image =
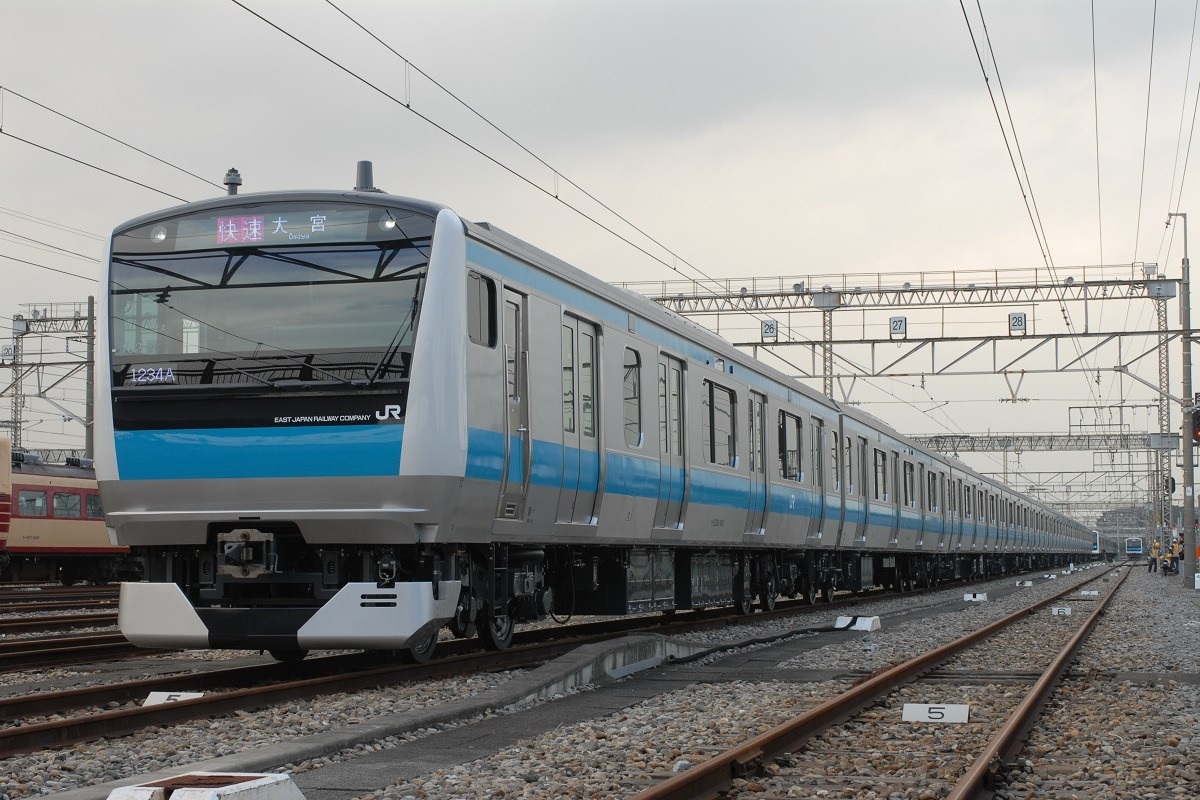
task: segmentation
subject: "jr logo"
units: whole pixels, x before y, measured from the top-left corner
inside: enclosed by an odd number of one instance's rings
[[[384,411],[377,411],[375,414],[376,419],[381,420],[385,420],[390,418],[401,419],[402,413],[402,407],[399,405],[394,405],[390,404],[385,406]]]

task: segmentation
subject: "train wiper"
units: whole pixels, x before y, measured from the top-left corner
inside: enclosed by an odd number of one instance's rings
[[[365,384],[355,383],[369,389],[380,379],[382,373],[395,357],[406,334],[414,327],[423,274],[418,274],[409,313],[402,319],[390,342],[369,374]]]
[[[354,385],[354,382],[329,371],[313,365],[312,361],[315,355],[309,354],[302,359],[292,355],[280,353],[278,355],[283,358],[329,378],[343,385]],[[283,388],[306,385],[308,382],[298,379],[277,379],[271,384],[278,388]]]

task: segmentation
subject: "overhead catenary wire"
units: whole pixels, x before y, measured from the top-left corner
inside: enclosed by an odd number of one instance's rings
[[[1151,103],[1152,95],[1151,90],[1153,79],[1155,44],[1156,40],[1158,3],[1154,1],[1151,29],[1149,63],[1147,78],[1145,117],[1144,121],[1143,142],[1137,211],[1135,222],[1135,234],[1133,252],[1131,262],[1136,262],[1138,246],[1140,239],[1140,224],[1141,220],[1145,185],[1145,171],[1148,149]]]
[[[1023,198],[1024,204],[1044,261],[1054,281],[1058,280],[1055,267],[1030,180],[1009,105],[980,0],[975,1],[981,21],[986,48],[995,74],[1005,112],[1002,117],[975,33],[964,0],[960,0],[960,6],[978,62],[982,72],[991,104],[1001,132],[1007,154]],[[1074,326],[1065,303],[1060,298],[1059,307],[1068,330],[1073,330]],[[1086,364],[1086,356],[1078,342],[1071,340],[1080,360]],[[1088,382],[1089,392],[1100,402],[1099,391]],[[1008,121],[1008,128],[1004,123],[1004,116]],[[1011,130],[1012,142],[1008,141]]]
[[[224,186],[183,168],[169,161],[92,126],[3,85],[0,85],[0,96],[7,92],[51,113],[69,121],[111,141],[136,152],[161,164],[183,173],[218,189],[223,190]]]
[[[15,135],[10,132],[0,129],[0,134],[27,145],[44,151],[118,179],[163,195],[182,202],[188,202],[187,199],[112,171],[103,168],[99,166],[83,160]]]

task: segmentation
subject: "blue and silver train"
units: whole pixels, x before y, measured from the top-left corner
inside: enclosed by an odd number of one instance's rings
[[[1086,527],[943,456],[925,450],[872,416],[838,404],[752,359],[711,332],[635,294],[613,287],[486,223],[469,222],[442,205],[385,194],[372,187],[365,161],[355,190],[242,194],[181,206],[131,220],[114,231],[104,281],[108,314],[99,351],[110,359],[97,388],[97,473],[111,538],[142,556],[147,581],[122,584],[119,626],[129,641],[145,646],[264,649],[286,661],[313,649],[366,647],[427,659],[442,627],[496,649],[508,646],[516,624],[553,613],[615,614],[732,605],[745,612],[798,594],[810,600],[879,585],[897,588],[1091,558],[1095,539]]]

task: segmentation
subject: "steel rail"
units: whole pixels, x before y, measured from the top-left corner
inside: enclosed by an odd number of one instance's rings
[[[945,800],[965,800],[985,794],[990,797],[990,784],[1003,754],[1011,752],[1028,733],[1036,714],[1042,709],[1069,666],[1078,648],[1088,636],[1098,620],[1105,612],[1115,593],[1131,572],[1126,570],[1111,591],[1071,638],[1013,712],[987,743],[983,750],[947,796]]]
[[[83,627],[111,627],[117,623],[117,614],[113,613],[61,615],[20,618],[15,620],[0,620],[0,635],[7,635],[31,632],[65,630]]]
[[[71,663],[83,663],[104,659],[122,658],[161,650],[146,650],[134,647],[119,632],[87,635],[32,639],[22,639],[0,642],[0,670],[12,670],[61,665]]]
[[[792,720],[781,724],[733,748],[632,796],[631,800],[695,800],[699,798],[714,798],[728,790],[734,780],[750,773],[757,764],[796,750],[815,734],[850,718],[894,689],[922,675],[958,653],[990,637],[1048,605],[1107,575],[1111,568],[1093,578],[1003,618],[961,638],[908,661],[884,668],[868,676],[846,692],[819,705]]]
[[[406,681],[433,679],[492,670],[506,670],[537,665],[574,649],[579,642],[561,641],[548,644],[522,647],[500,652],[476,652],[416,665],[390,665],[356,672],[350,675],[340,674],[290,681],[263,687],[241,689],[198,698],[106,712],[68,719],[0,729],[0,758],[47,748],[62,747],[84,741],[134,734],[154,726],[167,726],[199,718],[260,709],[278,703],[310,698],[320,694],[376,688]]]

